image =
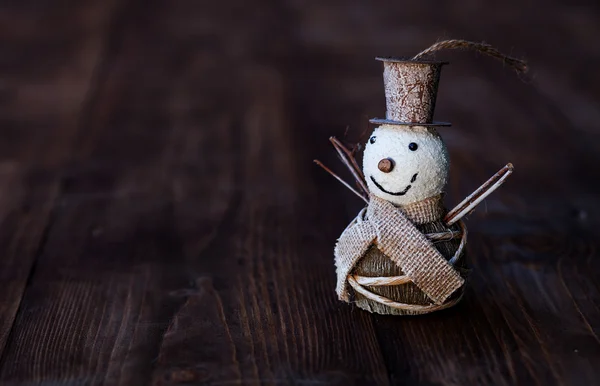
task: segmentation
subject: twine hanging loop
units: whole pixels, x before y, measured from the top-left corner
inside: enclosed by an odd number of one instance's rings
[[[520,74],[525,74],[528,69],[527,63],[525,61],[503,54],[489,44],[481,42],[481,43],[457,39],[451,39],[437,42],[428,48],[422,51],[413,57],[413,60],[417,60],[430,55],[437,51],[445,49],[452,49],[473,50],[501,61],[506,65],[516,70]]]

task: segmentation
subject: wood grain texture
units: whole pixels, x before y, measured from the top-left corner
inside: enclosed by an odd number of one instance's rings
[[[69,156],[68,149],[78,128],[80,112],[84,107],[89,88],[95,79],[94,70],[102,49],[102,38],[111,8],[111,3],[81,2],[75,7],[52,9],[42,7],[26,8],[15,4],[2,9],[3,30],[0,47],[3,52],[10,53],[4,56],[0,65],[2,84],[1,88],[2,140],[0,144],[0,178],[2,182],[0,208],[2,247],[2,260],[0,264],[0,282],[4,285],[0,295],[0,357],[3,352],[25,289],[53,221],[53,214],[59,191],[61,170],[57,166],[63,164]],[[43,59],[38,59],[47,47],[58,48],[43,54]],[[71,19],[72,23],[62,24],[62,19]],[[41,28],[46,28],[48,33],[41,33]]]
[[[506,1],[492,6],[466,1],[451,4],[327,1],[200,2],[188,0],[46,2],[35,0],[0,3],[0,47],[11,55],[0,55],[0,284],[0,385],[49,384],[87,385],[260,384],[589,385],[599,383],[600,338],[599,187],[600,121],[596,107],[600,101],[600,54],[593,39],[600,34],[600,8],[592,3]],[[452,162],[446,205],[451,208],[509,160],[515,164],[515,174],[468,218],[470,283],[462,303],[452,309],[419,317],[376,316],[336,300],[333,249],[335,240],[361,207],[361,202],[311,162],[315,157],[342,171],[327,138],[332,135],[356,141],[367,128],[368,117],[384,116],[385,102],[378,55],[413,55],[444,36],[487,41],[504,52],[528,58],[533,78],[523,82],[493,60],[468,53],[438,53],[437,58],[452,62],[442,72],[435,119],[454,123],[440,132],[450,149]]]

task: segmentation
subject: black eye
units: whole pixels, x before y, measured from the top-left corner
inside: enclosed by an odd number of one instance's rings
[[[369,140],[370,144],[374,144],[376,140],[376,136],[371,136]]]
[[[416,151],[418,149],[418,145],[416,143],[412,142],[408,145],[408,148],[412,151]]]

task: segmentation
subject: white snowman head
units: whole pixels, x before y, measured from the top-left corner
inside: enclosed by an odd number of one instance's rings
[[[366,144],[363,161],[363,172],[369,189],[373,195],[391,202],[401,207],[442,193],[447,182],[449,167],[449,158],[446,146],[437,132],[433,127],[419,126],[403,126],[383,124],[375,129]]]

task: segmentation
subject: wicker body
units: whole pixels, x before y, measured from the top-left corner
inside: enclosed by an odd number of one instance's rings
[[[403,275],[402,270],[373,244],[357,264],[351,274],[365,277],[386,277]],[[431,300],[412,281],[404,284],[384,286],[376,286],[364,285],[363,288],[375,294],[399,303],[414,305],[428,306],[432,304]],[[426,308],[421,310],[397,308],[369,299],[355,291],[355,304],[359,307],[368,311],[381,314],[402,315],[413,315],[431,312],[441,308],[430,309]],[[461,243],[461,236],[447,241],[437,241],[433,244],[443,256],[449,260],[455,255]],[[445,231],[449,229],[440,221],[418,225],[418,229],[425,234]],[[466,259],[464,247],[453,264],[463,278],[467,277]],[[446,301],[447,306],[455,304],[463,295],[465,284]],[[454,224],[450,229],[456,232],[461,232],[460,224]]]

